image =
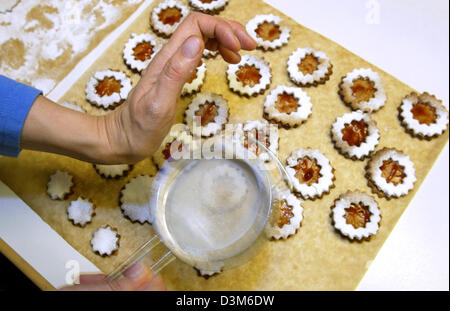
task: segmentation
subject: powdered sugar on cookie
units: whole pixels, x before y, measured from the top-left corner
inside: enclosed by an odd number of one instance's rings
[[[290,29],[287,27],[283,27],[280,25],[282,21],[280,17],[272,14],[265,15],[258,15],[249,21],[246,26],[246,29],[249,35],[255,40],[259,47],[265,50],[274,50],[279,48],[287,44],[290,37]]]
[[[94,210],[94,205],[88,200],[79,197],[76,201],[72,201],[69,206],[67,210],[69,220],[71,220],[73,224],[78,226],[83,227],[88,223],[91,222],[93,216],[95,215]]]
[[[120,237],[116,229],[108,225],[104,225],[106,226],[101,227],[94,233],[92,238],[90,242],[92,247],[93,251],[97,253],[101,256],[110,256],[119,249]]]
[[[357,111],[345,114],[337,119],[333,125],[331,131],[332,139],[337,150],[342,154],[347,157],[361,160],[368,156],[375,148],[378,144],[380,135],[375,123],[368,114],[358,110]]]
[[[124,215],[134,222],[137,221],[142,224],[145,222],[152,223],[152,218],[150,212],[150,197],[151,189],[153,181],[153,177],[146,175],[141,175],[134,178],[127,183],[121,191],[120,196],[120,206],[122,211]]]
[[[340,196],[332,209],[332,218],[335,228],[343,235],[352,240],[355,239],[359,240],[366,239],[378,232],[381,219],[381,213],[377,203],[373,197],[362,192],[356,191],[349,191]]]

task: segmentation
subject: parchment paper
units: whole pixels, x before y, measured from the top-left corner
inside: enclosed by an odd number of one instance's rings
[[[306,28],[259,0],[232,0],[220,16],[234,19],[244,24],[256,15],[272,13],[281,16],[284,24],[289,26],[292,32],[289,44],[281,49],[273,52],[256,51],[252,53],[263,57],[271,63],[273,78],[270,90],[263,95],[247,99],[229,91],[225,73],[227,64],[219,58],[207,61],[207,75],[202,91],[218,92],[229,101],[231,123],[262,118],[264,97],[279,84],[291,85],[286,70],[287,58],[297,47],[311,47],[326,52],[334,66],[330,80],[324,85],[304,89],[312,99],[313,111],[308,121],[296,129],[280,130],[280,144],[279,157],[283,162],[296,148],[317,148],[329,158],[335,170],[335,186],[329,194],[318,200],[304,202],[304,219],[298,233],[286,240],[269,242],[255,258],[243,266],[222,273],[207,280],[197,276],[195,269],[177,260],[161,273],[169,289],[174,290],[354,290],[417,190],[448,140],[448,130],[442,136],[431,141],[421,141],[408,135],[399,122],[397,109],[403,97],[414,90],[408,86],[324,37]],[[133,224],[122,215],[118,205],[119,191],[127,181],[139,174],[154,174],[156,170],[150,159],[140,162],[126,178],[115,181],[107,181],[98,176],[91,165],[63,157],[35,152],[24,151],[18,159],[0,158],[0,178],[10,187],[69,243],[106,273],[123,261],[139,246],[149,239],[153,232],[150,225]],[[366,161],[354,161],[346,159],[335,150],[330,138],[330,128],[336,118],[351,110],[338,97],[338,86],[343,76],[354,68],[370,68],[379,73],[386,90],[387,102],[384,108],[372,115],[382,135],[377,150],[386,147],[394,147],[408,154],[415,165],[417,181],[414,190],[404,197],[390,200],[375,198],[381,208],[382,218],[379,232],[367,242],[352,242],[335,232],[330,220],[330,209],[335,199],[343,192],[356,189],[372,194],[364,176]],[[132,77],[134,84],[140,77],[128,70],[122,59],[122,49],[132,32],[140,33],[149,31],[149,7],[74,85],[63,99],[74,101],[83,106],[89,113],[101,113],[86,102],[84,92],[86,82],[95,71],[110,68],[124,71]],[[93,232],[104,223],[117,227],[122,238],[120,249],[116,256],[104,258],[93,253],[89,242]],[[48,178],[57,169],[63,169],[74,175],[75,192],[66,202],[51,201],[45,193]],[[84,228],[75,227],[67,220],[66,209],[70,201],[80,195],[89,198],[98,206],[93,222]],[[192,98],[179,99],[178,105],[177,122],[182,122],[183,113]]]

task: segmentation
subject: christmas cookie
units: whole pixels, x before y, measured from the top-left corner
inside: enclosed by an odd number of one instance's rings
[[[153,155],[152,159],[156,166],[160,169],[167,160],[176,160],[180,159],[185,158],[191,154],[192,147],[194,143],[193,137],[190,133],[189,127],[183,124],[175,124],[171,129],[168,135],[164,139],[161,145],[157,151]]]
[[[295,128],[307,120],[312,112],[312,106],[310,97],[302,90],[296,87],[279,86],[271,92],[267,97],[264,106],[264,117],[273,123],[278,124],[279,127],[283,127],[287,129],[294,127]]]
[[[287,44],[290,37],[290,30],[288,27],[284,27],[280,26],[281,21],[280,17],[270,14],[268,15],[258,15],[249,21],[246,26],[247,31],[250,36],[255,40],[259,47],[265,50],[274,50],[279,48]]]
[[[86,86],[85,93],[86,91],[86,99],[93,105],[99,108],[106,109],[113,109],[124,102],[127,99],[128,95],[132,88],[131,81],[123,72],[111,70],[97,71],[89,80]]]
[[[216,50],[217,51],[210,50],[205,48],[203,52],[203,58],[208,59],[216,57],[218,55],[218,51]]]
[[[47,185],[47,193],[51,199],[56,200],[64,200],[72,193],[72,189],[74,185],[72,177],[69,173],[57,170],[54,174],[50,176],[50,179]]]
[[[194,10],[209,14],[216,14],[223,10],[227,4],[228,4],[229,0],[189,0],[190,5]]]
[[[198,277],[202,277],[207,280],[212,277],[221,273],[223,270],[224,265],[223,262],[211,262],[213,263],[204,264],[196,266],[194,268],[197,272]]]
[[[300,149],[293,152],[287,161],[286,171],[292,182],[295,192],[301,195],[305,199],[312,199],[321,198],[323,194],[328,193],[334,183],[334,176],[333,169],[328,159],[318,150],[306,149]]]
[[[263,120],[263,121],[256,120],[254,121],[248,121],[244,124],[238,124],[236,127],[236,132],[239,136],[238,138],[243,145],[260,159],[260,160],[266,162],[271,160],[270,155],[266,152],[256,143],[253,141],[258,141],[268,148],[271,151],[276,154],[278,152],[279,142],[278,127],[269,124],[267,121]]]
[[[202,62],[200,66],[197,67],[195,71],[191,77],[186,83],[183,88],[182,92],[182,96],[186,96],[200,91],[200,90],[203,85],[206,75],[206,63]]]
[[[152,223],[152,218],[150,212],[150,205],[149,205],[151,189],[153,181],[153,177],[146,175],[141,175],[134,178],[127,183],[122,189],[120,193],[120,206],[124,216],[128,217],[133,223],[137,221],[142,224],[145,222]]]
[[[448,117],[449,114],[442,101],[437,99],[434,95],[431,95],[426,92],[420,95],[414,92],[404,98],[399,108],[399,118],[402,124],[408,132],[413,136],[422,139],[427,139],[429,140],[442,134],[447,128],[449,122]]]
[[[373,155],[370,160],[366,168],[366,176],[368,180],[368,185],[372,188],[373,192],[377,194],[381,197],[385,197],[389,199],[393,197],[396,198],[406,195],[411,190],[412,190],[416,181],[414,165],[409,156],[395,149],[384,148]]]
[[[228,121],[229,113],[229,108],[226,100],[220,95],[206,92],[197,95],[188,107],[185,113],[184,118],[185,123],[188,125],[192,133],[196,136],[209,137],[219,133]]]
[[[82,227],[91,222],[93,216],[95,216],[94,210],[95,206],[88,200],[82,199],[84,198],[79,197],[76,201],[72,201],[69,206],[67,210],[69,220],[75,225]]]
[[[275,239],[285,239],[294,234],[300,228],[303,217],[303,212],[302,201],[290,192],[290,190],[283,191],[275,191],[272,206],[272,215],[265,228],[265,232],[268,237]]]
[[[337,199],[332,209],[332,221],[335,227],[342,235],[347,237],[351,240],[358,239],[356,240],[368,239],[377,233],[379,228],[379,223],[381,220],[381,213],[377,203],[372,196],[366,194],[358,191],[348,191]]]
[[[137,72],[140,72],[146,68],[150,63],[153,58],[157,53],[160,47],[155,36],[149,33],[136,35],[138,34],[133,33],[128,41],[125,46],[123,53],[124,60],[130,69]]]
[[[332,65],[330,60],[324,52],[316,50],[312,48],[299,48],[291,54],[288,61],[287,70],[291,81],[300,86],[308,87],[326,83],[332,73]]]
[[[132,167],[132,166],[128,164],[118,165],[105,165],[93,164],[94,168],[99,175],[104,178],[109,179],[118,179],[125,176],[131,171]]]
[[[381,79],[378,74],[370,69],[355,69],[355,70],[347,74],[342,80],[339,86],[339,94],[343,102],[349,106],[354,110],[360,110],[371,113],[376,111],[383,107],[386,101],[386,94]]]
[[[113,228],[109,225],[105,225],[101,227],[95,232],[94,232],[93,236],[90,242],[92,247],[93,251],[103,257],[112,255],[114,253],[119,249],[120,243],[120,236],[118,233],[117,229]]]
[[[345,156],[352,159],[362,160],[372,152],[378,144],[380,135],[375,123],[368,114],[358,110],[357,111],[345,114],[337,119],[333,125],[331,131],[331,135],[334,145],[339,152]]]
[[[152,27],[156,33],[166,38],[171,36],[178,26],[189,14],[189,8],[183,4],[177,1],[173,0],[166,0],[153,9],[151,16],[151,23]]]
[[[263,93],[270,85],[272,76],[269,64],[263,59],[257,56],[247,55],[242,56],[241,62],[238,64],[231,64],[228,66],[227,75],[229,86],[232,91],[244,96],[256,96]]]

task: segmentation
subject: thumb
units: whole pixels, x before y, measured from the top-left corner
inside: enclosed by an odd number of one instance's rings
[[[139,290],[147,288],[150,286],[155,277],[150,268],[142,264],[139,263],[132,266],[125,271],[122,278],[111,281],[107,280],[104,275],[94,275],[80,276],[80,284],[61,288],[61,290],[66,291],[128,291]],[[157,279],[158,283],[153,290],[164,290],[164,285]]]
[[[169,60],[164,67],[158,81],[158,85],[159,95],[164,97],[163,100],[176,101],[180,94],[183,87],[186,82],[193,74],[197,67],[202,56],[202,52],[204,48],[204,42],[199,36],[192,36],[188,38]]]

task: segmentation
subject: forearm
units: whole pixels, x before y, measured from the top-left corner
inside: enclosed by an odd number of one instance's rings
[[[80,113],[58,105],[43,96],[37,97],[28,114],[24,124],[21,136],[21,148],[26,149],[60,154],[90,162],[103,163],[109,162],[108,156],[110,152],[108,145],[102,137],[103,117],[98,117]]]

